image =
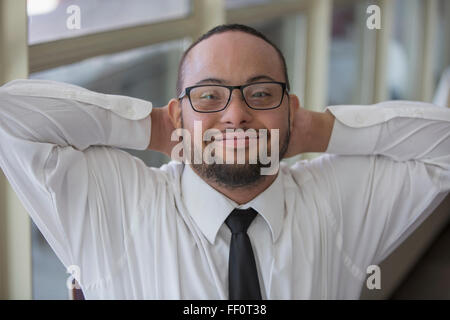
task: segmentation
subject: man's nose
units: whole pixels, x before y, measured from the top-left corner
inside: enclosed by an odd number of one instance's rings
[[[232,93],[229,103],[227,107],[224,111],[224,113],[222,117],[222,121],[233,126],[235,128],[239,128],[242,124],[250,122],[252,120],[252,116],[251,109],[247,105],[240,91],[236,89]]]

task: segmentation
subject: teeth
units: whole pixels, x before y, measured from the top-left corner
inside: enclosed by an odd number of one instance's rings
[[[253,133],[246,133],[248,134],[238,132],[236,133],[228,133],[224,135],[221,135],[215,136],[215,140],[219,141],[220,140],[230,140],[232,139],[237,140],[246,139],[244,138],[253,139],[258,138],[258,135]]]

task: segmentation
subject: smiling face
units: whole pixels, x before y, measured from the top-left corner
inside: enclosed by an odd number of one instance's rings
[[[276,50],[264,40],[250,34],[238,31],[227,31],[212,36],[198,43],[188,54],[184,63],[183,72],[183,88],[203,84],[218,84],[234,86],[267,81],[287,82],[284,76],[282,62]],[[239,90],[233,90],[232,95],[227,108],[221,111],[212,113],[202,113],[194,111],[187,97],[178,102],[178,108],[171,114],[176,127],[185,127],[194,137],[194,121],[202,121],[202,133],[209,129],[217,129],[224,134],[227,129],[256,129],[266,129],[268,133],[267,150],[270,154],[271,137],[270,133],[272,129],[279,129],[279,141],[280,159],[287,148],[289,139],[290,101],[285,93],[281,104],[278,108],[267,110],[255,110],[248,107]],[[192,164],[193,169],[199,174],[209,179],[213,179],[221,184],[231,186],[241,186],[255,183],[262,178],[260,174],[261,164],[249,164],[250,148],[245,146],[245,164],[225,164],[227,156],[236,156],[237,149],[233,147],[227,149],[225,141],[223,152],[223,164]],[[201,151],[206,145],[213,142],[202,141]]]

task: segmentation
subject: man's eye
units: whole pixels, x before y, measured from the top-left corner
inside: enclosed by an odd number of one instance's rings
[[[216,96],[213,94],[202,94],[200,97],[201,99],[212,100],[212,99],[216,99]]]
[[[252,94],[252,97],[256,98],[260,98],[270,96],[270,94],[266,92],[256,92]]]

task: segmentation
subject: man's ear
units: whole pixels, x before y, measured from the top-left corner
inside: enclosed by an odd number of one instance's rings
[[[181,112],[182,110],[181,101],[177,99],[171,99],[168,104],[168,114],[174,128],[180,128],[182,127],[181,118]]]
[[[294,94],[289,94],[289,103],[290,121],[290,129],[292,133],[293,127],[293,125],[295,117],[295,112],[301,107],[299,98]]]

